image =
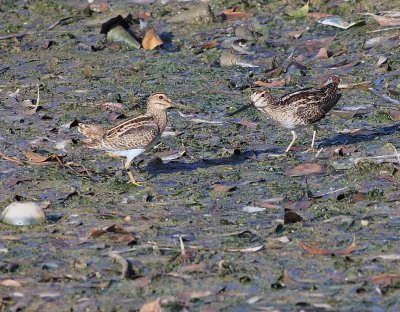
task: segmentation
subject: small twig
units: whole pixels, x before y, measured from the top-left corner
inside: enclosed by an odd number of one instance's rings
[[[0,40],[3,40],[12,38],[16,37],[20,37],[28,35],[35,33],[35,31],[25,31],[17,33],[1,36],[0,35]]]
[[[40,95],[39,84],[35,85],[37,86],[37,97],[35,105],[31,110],[35,113],[36,113],[40,105]]]
[[[0,152],[0,155],[4,160],[9,161],[15,163],[19,165],[24,165],[26,164],[22,161],[16,158],[10,157],[9,157],[5,155]]]
[[[73,18],[75,16],[69,16],[71,17],[66,17],[61,19],[50,25],[47,29],[47,30],[51,30],[52,29],[62,22],[69,19]]]
[[[366,32],[368,33],[373,33],[385,31],[390,30],[400,29],[400,26],[395,26],[397,27],[392,27],[380,29],[371,31]]]

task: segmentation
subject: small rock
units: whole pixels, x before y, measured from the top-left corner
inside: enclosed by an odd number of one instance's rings
[[[40,224],[45,222],[46,218],[45,214],[43,210],[37,203],[33,202],[14,202],[5,208],[2,213],[0,217],[0,221],[7,224],[16,225],[29,225]]]
[[[242,211],[250,213],[261,212],[266,210],[266,208],[259,207],[253,206],[246,206],[242,208]]]

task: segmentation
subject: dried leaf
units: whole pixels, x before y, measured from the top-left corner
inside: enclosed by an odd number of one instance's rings
[[[186,154],[186,151],[184,150],[167,150],[169,151],[165,151],[159,152],[154,154],[154,156],[160,158],[163,162],[167,163],[180,158]]]
[[[303,221],[303,218],[295,212],[291,211],[286,211],[284,215],[284,224],[288,224],[295,223]]]
[[[265,82],[257,80],[254,84],[258,87],[270,87],[283,86],[287,83],[286,82],[285,80],[273,81],[269,82]]]
[[[400,111],[398,110],[390,110],[387,112],[390,118],[394,121],[400,121]]]
[[[302,176],[318,173],[320,173],[322,170],[322,166],[316,163],[304,163],[290,169],[286,172],[286,175],[291,177]]]
[[[146,50],[152,50],[158,46],[162,45],[164,43],[163,42],[157,34],[154,28],[155,27],[151,27],[146,33],[143,39],[142,44],[143,48]]]
[[[213,191],[220,193],[224,193],[231,192],[237,189],[237,187],[233,185],[218,184],[214,184],[213,187]]]
[[[124,279],[129,278],[135,275],[133,271],[132,272],[132,268],[128,261],[120,255],[116,253],[112,253],[110,256],[113,262],[117,262],[118,263],[122,266],[121,275],[121,279]]]
[[[371,84],[371,82],[369,81],[364,81],[366,82],[352,83],[340,83],[338,87],[340,89],[349,89],[356,88],[365,89],[366,91]]]
[[[286,285],[290,287],[295,287],[295,288],[300,286],[300,283],[299,283],[292,278],[290,276],[287,270],[284,270],[282,280],[282,282]]]
[[[307,15],[309,11],[309,5],[308,1],[305,5],[300,8],[296,10],[290,11],[285,14],[289,15],[290,17],[297,18],[301,18],[307,16]]]
[[[324,47],[329,47],[329,46],[336,38],[336,34],[335,36],[327,37],[319,39],[307,40],[307,42],[305,44],[308,51],[312,51],[318,48],[318,49]]]
[[[381,26],[400,26],[400,18],[395,18],[387,16],[382,16],[369,13],[368,13],[364,15],[367,15],[373,17],[376,22]]]
[[[106,233],[126,234],[130,234],[130,232],[124,229],[121,225],[117,224],[113,224],[113,225],[100,229],[95,229],[91,231],[90,237],[96,238]]]
[[[385,273],[383,274],[375,275],[368,278],[368,280],[375,284],[387,286],[392,285],[394,285],[400,282],[400,274],[394,274],[396,273],[391,274],[389,273]]]
[[[217,43],[215,42],[208,42],[210,43],[206,43],[201,46],[202,49],[211,49],[216,47]]]
[[[323,249],[304,244],[303,242],[299,241],[299,245],[307,252],[312,255],[336,255],[338,256],[347,255],[351,253],[356,249],[355,239],[354,237],[352,244],[347,247],[343,249],[337,250]]]
[[[294,31],[290,31],[285,34],[289,37],[292,37],[296,39],[300,38],[302,35],[306,30],[307,29],[302,29],[304,30]]]
[[[332,26],[343,29],[347,29],[351,27],[361,25],[366,23],[362,20],[355,22],[350,23],[342,19],[341,17],[337,16],[327,16],[329,17],[324,17],[317,20],[317,24],[318,23],[323,25]]]
[[[19,282],[12,279],[7,279],[3,280],[0,280],[0,286],[11,287],[20,287],[22,286]]]
[[[108,3],[91,3],[89,7],[89,8],[91,11],[99,13],[106,12],[110,9],[110,7]]]
[[[222,11],[221,15],[223,19],[223,20],[230,21],[240,19],[249,18],[253,16],[253,14],[248,12],[245,12],[235,11],[235,9],[229,8],[231,9],[226,9]]]
[[[49,160],[49,156],[44,156],[34,152],[28,150],[24,150],[23,153],[28,160],[33,162],[36,163],[41,163],[45,162]]]
[[[314,58],[315,59],[327,59],[329,58],[327,49],[325,48],[321,48],[318,53]]]
[[[319,12],[310,12],[306,15],[309,17],[317,19],[321,19],[320,18],[332,16],[332,14]]]
[[[139,312],[160,312],[162,311],[160,303],[160,299],[157,299],[157,300],[145,303],[142,307],[141,307]]]
[[[263,247],[265,246],[261,245],[259,246],[246,248],[244,249],[228,249],[228,251],[233,252],[250,253],[259,251],[265,248]]]
[[[124,105],[120,103],[115,102],[103,102],[105,103],[101,103],[95,106],[99,107],[101,110],[116,111],[122,111],[124,109]]]
[[[256,129],[258,124],[256,123],[251,122],[246,120],[240,120],[234,123],[236,123],[242,125],[251,129]]]

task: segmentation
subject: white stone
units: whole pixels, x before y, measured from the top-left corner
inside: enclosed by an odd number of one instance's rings
[[[5,208],[1,214],[0,221],[7,224],[16,225],[30,225],[43,223],[46,219],[45,214],[42,208],[37,203],[33,202],[14,202]]]

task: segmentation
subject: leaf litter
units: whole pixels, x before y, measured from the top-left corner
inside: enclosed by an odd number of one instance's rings
[[[372,296],[377,309],[389,309],[398,296],[397,244],[398,198],[395,194],[398,177],[398,154],[384,147],[387,141],[396,145],[399,133],[395,128],[398,93],[396,53],[398,39],[394,27],[383,28],[366,15],[367,26],[343,30],[315,22],[333,9],[325,2],[317,6],[310,0],[307,15],[290,18],[285,13],[301,9],[305,2],[282,7],[277,1],[253,3],[198,4],[173,2],[163,5],[155,2],[144,5],[122,1],[112,11],[85,15],[81,4],[63,4],[62,10],[50,5],[42,12],[41,4],[29,3],[27,8],[18,8],[5,2],[6,10],[17,14],[2,14],[2,54],[5,64],[1,69],[2,130],[0,136],[4,207],[15,198],[39,198],[54,196],[65,185],[73,185],[76,194],[53,202],[48,212],[56,214],[62,211],[61,219],[19,231],[5,225],[4,236],[20,239],[2,239],[0,268],[7,279],[20,281],[19,275],[24,273],[24,299],[15,293],[0,298],[6,309],[32,308],[38,293],[48,309],[69,306],[77,311],[100,306],[106,310],[138,310],[147,303],[156,302],[154,309],[190,310],[209,309],[224,310],[244,304],[282,310],[295,306],[329,309],[369,309],[362,299],[354,303],[355,285],[346,277],[361,275],[353,280],[364,285],[364,296]],[[145,98],[151,93],[164,91],[173,99],[189,103],[196,112],[186,118],[171,110],[161,150],[174,160],[163,166],[152,166],[153,150],[145,154],[133,173],[147,183],[135,191],[127,184],[120,160],[80,147],[75,126],[78,120],[109,126],[127,117],[120,114],[130,107],[143,111]],[[300,154],[297,149],[286,158],[267,158],[264,154],[288,141],[288,132],[262,118],[255,110],[248,110],[238,124],[224,116],[227,110],[247,103],[257,80],[266,83],[260,88],[275,88],[278,95],[317,85],[330,74],[340,75],[342,97],[336,109],[346,113],[333,114],[322,120],[316,144],[324,149],[317,156]],[[163,44],[152,51],[136,48],[126,52],[122,44],[105,44],[101,24],[119,15],[129,23],[129,33],[141,43],[147,29],[154,27]],[[357,250],[342,257],[311,257],[295,248],[294,240],[329,254],[341,254],[342,249],[317,246],[310,242],[317,236],[338,246],[353,232],[357,235]],[[356,12],[370,12],[365,3],[344,2],[336,7],[343,21],[357,21]],[[144,264],[132,279],[123,280],[125,260],[112,265],[110,254],[114,251],[128,262]],[[42,258],[54,250],[51,262],[58,263],[52,274],[43,277]],[[264,291],[274,282],[272,277],[281,275],[285,290]],[[36,31],[20,12],[24,9],[39,23]],[[30,94],[40,80],[40,99],[36,102]],[[29,265],[21,265],[16,272],[8,265],[29,258]],[[353,164],[349,169],[336,169],[335,160]],[[61,144],[62,152],[53,152],[55,143],[70,139],[70,145]],[[30,115],[23,112],[39,102],[41,109]],[[88,298],[70,303],[83,288]],[[247,213],[240,209],[250,205],[263,210]],[[245,40],[232,46],[232,36],[246,36]],[[375,14],[397,20],[396,12]],[[288,223],[290,215],[303,218],[302,222]],[[297,272],[307,272],[311,279],[300,280]],[[377,30],[388,33],[378,38],[369,34]],[[44,64],[36,59],[39,52],[48,61]],[[380,6],[389,11],[392,7],[385,0]],[[217,13],[228,8],[227,20]],[[59,156],[63,166],[49,156],[53,154]],[[328,304],[319,299],[332,297],[336,299]],[[97,106],[98,101],[116,104]],[[296,166],[311,162],[310,168]],[[103,226],[109,222],[121,227]],[[304,297],[294,296],[300,289]],[[180,21],[168,22],[179,15]],[[238,26],[250,29],[250,35]],[[380,84],[374,80],[384,76]],[[51,16],[58,16],[57,24]]]

